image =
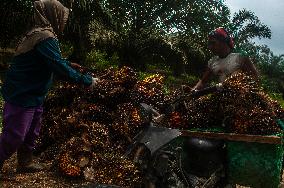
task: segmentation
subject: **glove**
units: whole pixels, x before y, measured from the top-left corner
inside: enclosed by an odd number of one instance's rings
[[[217,85],[216,83],[216,87],[218,91],[222,91],[223,87],[223,84],[222,83],[218,83]]]
[[[97,84],[99,80],[99,78],[92,77],[92,82],[90,86],[89,87],[90,90],[92,91]]]

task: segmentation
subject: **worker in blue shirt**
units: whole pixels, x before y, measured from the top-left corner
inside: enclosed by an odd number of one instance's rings
[[[32,158],[32,152],[35,146],[35,141],[39,134],[41,123],[41,119],[43,111],[42,105],[52,82],[52,78],[54,73],[64,77],[74,83],[86,85],[91,90],[99,80],[88,75],[84,75],[75,70],[80,66],[78,64],[72,63],[62,58],[57,37],[62,33],[65,25],[68,18],[69,10],[56,0],[38,0],[34,2],[34,17],[35,25],[23,38],[16,49],[15,55],[8,70],[6,78],[1,91],[5,102],[3,112],[3,129],[0,138],[0,170],[2,169],[4,161],[17,151],[18,164],[17,169],[18,172],[33,172],[42,170],[42,165],[33,163]]]

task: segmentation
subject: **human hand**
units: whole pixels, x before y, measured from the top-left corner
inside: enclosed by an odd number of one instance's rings
[[[194,87],[192,88],[191,88],[190,92],[196,92],[200,89],[197,89],[197,87]]]
[[[200,83],[196,84],[192,89],[191,87],[191,92],[195,92],[203,88],[203,85],[202,85]]]
[[[71,63],[70,65],[72,68],[81,72],[83,71],[83,67],[80,65],[76,63]]]
[[[217,85],[216,83],[216,87],[218,91],[221,91],[223,88],[223,84],[222,83],[218,83]]]
[[[92,82],[90,86],[87,88],[90,89],[92,91],[99,81],[99,78],[92,77]]]

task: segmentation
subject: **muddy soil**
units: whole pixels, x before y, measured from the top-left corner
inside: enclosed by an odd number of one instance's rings
[[[46,164],[46,170],[42,171],[43,172],[32,173],[20,174],[16,173],[16,158],[14,154],[4,165],[3,169],[2,178],[0,181],[0,187],[3,188],[79,188],[88,187],[93,184],[91,184],[91,183],[81,179],[69,179],[65,177],[64,177],[49,163]],[[281,188],[284,188],[284,173],[282,176]],[[246,188],[248,187],[241,186],[237,186],[237,188]],[[38,160],[35,162],[39,162]]]

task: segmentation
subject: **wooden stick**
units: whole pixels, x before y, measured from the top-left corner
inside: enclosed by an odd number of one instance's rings
[[[210,132],[206,132],[182,130],[181,133],[182,136],[196,137],[214,139],[219,139],[233,141],[253,142],[261,143],[274,144],[282,144],[282,137],[276,136],[271,136],[253,135],[242,134],[228,133],[222,133]]]

